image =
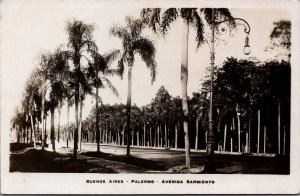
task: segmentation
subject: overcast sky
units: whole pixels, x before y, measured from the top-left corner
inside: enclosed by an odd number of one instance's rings
[[[15,108],[21,100],[25,82],[31,72],[39,54],[43,52],[53,52],[59,45],[67,43],[66,22],[75,19],[81,20],[86,23],[93,23],[96,27],[94,34],[94,38],[99,48],[101,54],[113,49],[120,49],[121,45],[119,38],[111,37],[108,33],[109,28],[115,24],[123,24],[126,15],[139,16],[141,5],[129,5],[124,1],[111,6],[106,1],[90,1],[45,1],[11,1],[5,1],[2,6],[1,25],[1,94],[2,112],[10,119]],[[133,67],[132,94],[132,102],[140,106],[150,103],[158,89],[163,84],[172,96],[180,95],[181,90],[180,81],[181,29],[181,22],[177,21],[173,25],[165,39],[150,34],[150,38],[154,40],[157,51],[156,57],[157,65],[157,79],[151,86],[150,72],[138,56]],[[229,39],[227,44],[220,43],[216,51],[216,65],[220,66],[227,57],[245,58],[254,57],[261,60],[272,58],[274,54],[264,51],[265,47],[269,44],[269,36],[273,27],[273,22],[283,19],[290,19],[289,13],[285,10],[263,9],[231,9],[232,16],[245,19],[251,25],[250,42],[252,53],[247,57],[243,53],[245,34],[242,26],[237,29],[235,36]],[[206,70],[209,65],[209,47],[205,44],[196,51],[195,38],[195,31],[191,27],[189,43],[189,69],[188,96],[200,88],[201,80],[207,74]],[[127,89],[127,75],[125,70],[123,80],[116,78],[110,79],[120,94],[119,98],[115,97],[109,90],[101,90],[100,94],[104,103],[126,103]],[[83,114],[84,117],[88,115],[92,105],[91,98],[86,98]],[[62,113],[62,123],[66,122],[65,106]],[[71,117],[74,117],[73,107]]]

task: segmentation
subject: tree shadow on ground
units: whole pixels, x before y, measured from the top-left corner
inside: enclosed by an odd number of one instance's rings
[[[33,144],[21,143],[10,143],[10,152],[16,152],[21,151],[27,148],[32,147],[33,147]]]
[[[119,162],[133,165],[138,167],[147,169],[152,170],[157,170],[162,171],[167,169],[167,168],[163,163],[155,161],[139,158],[133,156],[119,155],[112,154],[101,152],[84,152],[79,154],[91,157],[101,158],[106,160]]]
[[[95,164],[89,163],[83,160],[75,160],[71,158],[71,156],[59,154],[60,153],[39,150],[32,148],[27,148],[27,150],[23,152],[16,154],[10,154],[10,165],[9,172],[41,172],[46,173],[50,172],[57,173],[116,173],[114,170],[101,166]],[[16,149],[23,149],[20,147],[13,147]]]

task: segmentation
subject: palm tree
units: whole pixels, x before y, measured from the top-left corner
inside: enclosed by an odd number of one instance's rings
[[[86,24],[81,21],[76,20],[72,22],[69,22],[67,26],[68,38],[68,42],[69,52],[74,65],[74,70],[73,75],[75,91],[75,119],[76,127],[74,135],[74,145],[73,158],[77,159],[78,134],[79,122],[78,115],[79,93],[79,87],[82,83],[81,79],[83,74],[81,68],[81,61],[82,57],[85,57],[84,53],[89,53],[92,51],[97,51],[97,47],[95,43],[92,39],[93,38],[92,33],[94,29],[93,25]]]
[[[158,116],[158,120],[159,118],[161,120],[160,125],[165,125],[164,128],[164,134],[161,130],[161,136],[164,135],[164,145],[167,149],[168,145],[168,138],[167,127],[169,126],[171,118],[170,115],[172,106],[171,101],[171,97],[169,93],[164,87],[165,86],[161,86],[157,92],[155,97],[156,98],[152,99],[152,103],[151,103]]]
[[[70,108],[73,104],[74,102],[74,100],[72,98],[73,95],[70,93],[70,94],[68,93],[67,98],[67,136],[66,134],[67,142],[66,140],[67,144],[67,149],[69,146],[70,130],[69,116]],[[68,87],[69,90],[67,91],[68,92],[70,92],[71,89],[69,88]]]
[[[38,114],[40,109],[41,101],[40,102],[41,97],[39,94],[38,90],[40,85],[41,85],[41,79],[39,76],[38,71],[36,68],[32,73],[30,77],[27,82],[27,85],[24,94],[23,102],[22,103],[26,117],[26,120],[29,116],[30,119],[28,119],[30,121],[31,129],[31,133],[33,133],[34,137],[34,146],[36,149],[36,136],[35,125],[39,119]],[[27,134],[27,139],[28,137],[28,132]]]
[[[196,37],[197,47],[200,47],[205,40],[204,33],[205,31],[203,21],[201,17],[200,13],[203,13],[204,17],[209,24],[211,24],[211,17],[212,9],[202,9],[198,10],[197,8],[182,8],[178,9],[174,8],[170,8],[164,11],[160,17],[161,13],[162,12],[160,8],[148,8],[141,11],[141,16],[146,23],[151,27],[154,32],[160,31],[164,36],[168,32],[171,23],[175,21],[176,19],[181,18],[183,23],[182,40],[181,66],[181,76],[182,98],[183,124],[185,136],[184,135],[185,141],[186,164],[187,168],[191,166],[190,159],[190,146],[189,141],[188,118],[189,114],[188,105],[187,94],[188,72],[188,48],[189,32],[190,26],[195,27],[196,31]],[[215,13],[218,18],[222,17],[231,18],[230,12],[226,9],[214,9]]]
[[[109,69],[109,64],[116,58],[119,53],[119,51],[118,50],[114,50],[109,53],[104,55],[104,56],[100,55],[96,50],[92,54],[93,62],[89,62],[88,76],[93,79],[92,84],[95,87],[96,91],[95,97],[96,101],[95,105],[96,109],[96,136],[97,148],[97,152],[100,152],[100,140],[99,121],[99,88],[103,88],[107,87],[112,90],[113,93],[118,97],[118,93],[116,89],[112,84],[108,78],[106,76],[110,75],[119,74],[119,71],[114,69]]]
[[[156,50],[153,41],[150,40],[142,35],[142,31],[145,27],[145,23],[139,19],[134,19],[131,17],[126,17],[126,26],[115,26],[111,28],[110,32],[112,35],[120,38],[122,42],[123,51],[122,52],[121,58],[118,63],[118,66],[121,74],[123,74],[124,69],[124,65],[126,62],[128,69],[128,84],[127,107],[127,151],[126,155],[130,156],[130,123],[131,99],[132,77],[132,68],[134,64],[135,58],[135,54],[139,54],[144,62],[146,63],[147,68],[149,68],[151,72],[152,82],[155,80],[156,72],[156,67],[155,56]]]
[[[92,89],[89,79],[88,81],[87,73],[88,69],[87,68],[83,68],[81,73],[79,74],[81,75],[80,80],[79,97],[79,125],[78,129],[79,139],[78,144],[79,142],[79,148],[81,151],[82,135],[82,111],[85,99],[88,94],[92,94]]]
[[[48,56],[48,60],[46,64],[46,78],[49,82],[50,96],[49,98],[50,102],[49,102],[51,117],[51,130],[50,134],[52,147],[53,151],[55,151],[55,141],[54,118],[54,113],[56,108],[58,107],[59,117],[58,135],[57,136],[59,142],[60,122],[60,113],[63,102],[66,92],[65,85],[66,87],[66,80],[69,73],[69,68],[68,63],[69,53],[61,50],[59,47],[53,54],[49,54]]]
[[[208,111],[209,102],[208,99],[206,97],[206,93],[204,92],[198,93],[200,92],[195,92],[197,93],[193,93],[193,98],[192,96],[191,103],[192,113],[195,119],[196,123],[196,130],[195,143],[195,147],[196,151],[198,148],[199,138],[199,122],[201,122],[200,125],[204,126],[203,125],[208,121],[208,115],[207,117]]]
[[[59,48],[55,51],[54,56],[54,61],[55,65],[54,66],[55,70],[53,70],[55,79],[55,81],[60,82],[60,89],[57,89],[61,91],[61,93],[57,96],[58,102],[57,109],[59,114],[58,123],[58,130],[57,139],[59,143],[60,135],[60,123],[61,111],[63,104],[63,100],[67,97],[69,81],[70,74],[68,62],[69,54],[68,52],[63,51]]]
[[[70,125],[69,118],[70,108],[74,103],[74,98],[73,100],[74,94],[74,85],[75,85],[73,81],[72,82],[71,73],[69,70],[66,75],[68,75],[67,76],[64,81],[64,88],[65,92],[64,93],[65,97],[64,97],[67,103],[67,128],[64,130],[67,132],[66,135],[66,142],[67,148],[69,147],[70,129]]]
[[[181,76],[182,98],[182,103],[183,119],[183,124],[185,135],[185,144],[186,162],[186,166],[189,167],[191,166],[190,159],[190,146],[189,142],[188,119],[188,115],[189,111],[188,110],[187,93],[188,71],[188,46],[189,30],[190,24],[194,24],[196,28],[197,35],[196,40],[199,47],[204,40],[203,35],[204,30],[202,21],[198,13],[196,8],[183,8],[179,9],[173,8],[167,9],[162,15],[162,19],[160,24],[160,14],[161,10],[157,8],[152,9],[144,9],[141,14],[143,19],[151,26],[154,31],[157,31],[157,25],[159,25],[161,31],[164,36],[167,32],[171,23],[176,20],[180,16],[183,20],[182,42],[181,65]]]
[[[42,130],[42,138],[41,136],[42,144],[42,149],[43,151],[46,143],[46,128],[45,130],[47,111],[46,102],[47,100],[45,99],[46,93],[49,88],[49,83],[50,85],[49,78],[49,73],[48,68],[52,57],[50,53],[44,53],[46,54],[41,54],[40,57],[39,67],[37,72],[39,76],[41,79],[41,84],[39,87],[39,91],[41,98],[42,96],[41,110]]]
[[[15,130],[15,134],[17,138],[17,143],[20,143],[21,141],[22,134],[22,130],[25,125],[25,115],[17,108],[14,115],[11,120],[13,130],[14,128]]]

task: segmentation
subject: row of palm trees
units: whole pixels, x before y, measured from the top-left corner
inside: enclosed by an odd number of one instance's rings
[[[119,73],[115,70],[109,70],[109,64],[118,53],[119,51],[115,50],[103,55],[99,55],[97,46],[93,40],[92,32],[94,27],[77,20],[68,23],[67,29],[69,37],[67,48],[60,47],[53,53],[49,53],[41,54],[38,65],[36,66],[27,82],[20,111],[16,111],[17,115],[13,118],[12,123],[20,128],[28,129],[28,122],[31,124],[31,132],[35,133],[40,123],[42,123],[41,145],[43,150],[46,143],[47,134],[45,130],[48,113],[50,110],[51,120],[50,138],[53,151],[55,151],[55,134],[54,119],[55,109],[57,109],[59,116],[58,137],[58,141],[60,137],[60,117],[63,104],[67,102],[68,121],[69,123],[69,111],[71,106],[75,103],[75,116],[77,129],[74,133],[75,141],[78,141],[78,130],[80,133],[82,117],[82,108],[84,100],[87,94],[95,95],[98,100],[98,94],[93,94],[92,87],[96,88],[109,87],[114,93],[118,93],[106,77],[108,75]],[[74,143],[74,159],[77,155],[77,142]],[[28,115],[32,118],[28,121]],[[33,140],[36,141],[36,136]]]

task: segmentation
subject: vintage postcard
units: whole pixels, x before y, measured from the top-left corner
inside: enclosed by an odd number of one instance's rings
[[[223,0],[219,1],[173,0],[154,1],[138,0],[44,0],[2,0],[0,4],[1,12],[0,24],[1,104],[1,193],[6,194],[242,194],[300,194],[300,129],[299,122],[300,56],[299,1],[278,0],[274,1]]]

